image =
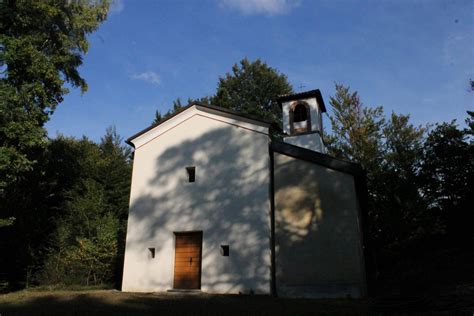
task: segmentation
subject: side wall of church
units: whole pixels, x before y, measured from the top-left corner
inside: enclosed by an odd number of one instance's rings
[[[356,194],[354,176],[309,162],[274,152],[275,174],[274,182],[275,190],[275,231],[276,253],[276,282],[278,295],[293,297],[318,297],[323,298],[346,297],[358,298],[366,295],[366,286],[359,220],[359,206]]]
[[[175,232],[201,231],[203,236],[202,247],[201,290],[210,293],[270,293],[270,232],[268,127],[265,132],[254,131],[222,117],[216,117],[190,109],[179,115],[188,117],[153,139],[146,135],[148,141],[135,150],[122,290],[132,292],[146,292],[165,291],[173,288],[175,245]],[[195,182],[190,184],[186,167],[195,166]],[[229,245],[229,256],[221,256],[221,245]],[[149,248],[155,248],[155,258],[151,254]]]

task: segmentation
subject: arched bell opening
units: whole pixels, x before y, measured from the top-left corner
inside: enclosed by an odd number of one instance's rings
[[[308,104],[304,102],[298,102],[291,106],[289,115],[290,121],[290,132],[293,136],[293,134],[298,134],[312,131],[311,130],[311,119],[310,108]]]

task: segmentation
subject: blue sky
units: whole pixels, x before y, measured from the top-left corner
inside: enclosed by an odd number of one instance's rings
[[[122,136],[128,137],[149,125],[154,117],[155,110],[166,111],[178,96],[183,100],[214,94],[219,77],[230,71],[233,64],[246,57],[252,60],[259,58],[286,75],[297,91],[319,88],[328,106],[329,96],[334,94],[334,82],[343,83],[358,91],[364,103],[369,106],[382,105],[386,112],[409,113],[415,125],[456,119],[464,125],[466,109],[474,110],[474,92],[468,93],[468,78],[474,78],[474,1],[434,0],[419,1],[395,0],[368,1],[336,0],[242,0],[164,1],[152,0],[135,1],[119,0],[113,4],[108,20],[90,38],[90,49],[80,70],[90,89],[84,94],[72,89],[46,126],[52,138],[58,133],[80,137],[84,135],[98,141],[108,126],[115,125]]]

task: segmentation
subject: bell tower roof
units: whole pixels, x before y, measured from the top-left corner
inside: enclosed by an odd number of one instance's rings
[[[314,89],[316,90],[312,90],[293,94],[289,94],[281,95],[277,98],[277,101],[280,107],[282,107],[282,103],[292,101],[303,99],[312,98],[316,98],[317,102],[320,107],[321,112],[326,112],[326,108],[321,93],[319,89]]]

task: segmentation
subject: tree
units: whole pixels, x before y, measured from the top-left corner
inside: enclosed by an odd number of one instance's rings
[[[41,0],[25,1],[6,0],[0,2],[0,211],[1,225],[10,224],[0,229],[1,239],[11,241],[0,245],[6,262],[2,261],[2,267],[8,268],[9,283],[12,288],[28,282],[28,272],[32,266],[36,266],[41,249],[41,240],[54,229],[54,224],[50,223],[51,215],[57,211],[55,202],[61,201],[62,188],[54,184],[64,177],[50,178],[48,172],[48,142],[44,125],[68,91],[65,87],[66,83],[85,92],[88,86],[78,72],[78,68],[82,63],[82,57],[88,50],[87,36],[95,30],[105,20],[108,9],[108,1],[86,1]],[[54,188],[58,191],[48,191]],[[74,172],[67,170],[67,174]]]
[[[121,283],[123,271],[123,263],[125,248],[126,230],[127,224],[132,170],[131,151],[129,145],[123,145],[123,140],[116,131],[115,127],[109,127],[106,132],[99,145],[102,156],[101,170],[98,179],[104,188],[105,198],[108,214],[105,219],[112,221],[117,221],[117,228],[115,232],[117,252],[113,255],[113,267],[112,272],[115,277],[115,283],[118,288],[121,288]]]
[[[114,271],[113,267],[118,253],[118,245],[117,235],[119,231],[119,219],[108,211],[104,189],[97,181],[90,179],[85,179],[69,192],[69,201],[66,205],[66,214],[58,220],[58,227],[53,238],[54,247],[50,249],[42,277],[42,283],[53,284],[76,284],[95,285],[112,281]]]
[[[385,125],[385,120],[382,108],[366,108],[361,101],[357,92],[351,92],[349,87],[337,84],[335,86],[336,91],[335,95],[330,97],[330,102],[333,111],[330,118],[332,133],[326,137],[329,153],[336,157],[355,162],[360,163],[367,173],[369,197],[369,215],[368,219],[370,229],[369,234],[376,241],[380,240],[383,234],[385,219],[380,210],[375,207],[376,203],[376,197],[381,196],[377,190],[380,186],[379,183],[381,179],[380,175],[382,170],[381,166],[383,158],[382,141],[383,128]]]
[[[277,123],[281,123],[281,111],[276,101],[277,97],[281,95],[292,93],[293,89],[289,83],[286,76],[275,69],[258,59],[252,62],[247,59],[243,59],[232,67],[232,73],[228,73],[223,77],[219,78],[216,94],[210,97],[206,96],[198,99],[188,99],[188,104],[196,103],[207,104],[211,104],[234,110],[238,112],[249,114],[262,119],[266,119]],[[184,106],[179,98],[174,101],[171,109],[163,115],[160,111],[156,111],[153,123],[155,124],[181,110]]]
[[[374,235],[378,238],[379,245],[386,245],[400,249],[409,244],[443,233],[443,225],[437,217],[427,211],[427,201],[421,196],[419,191],[418,176],[422,155],[423,141],[427,130],[420,126],[415,126],[409,122],[409,115],[399,115],[393,112],[383,129],[382,138],[382,149],[383,157],[380,169],[373,184],[372,190],[376,193],[372,196],[373,206],[372,213],[373,226],[378,228]]]
[[[466,118],[465,122],[468,128],[465,131],[465,133],[471,137],[474,137],[474,111],[467,111],[468,117],[469,118]]]
[[[98,144],[100,152],[100,165],[97,180],[104,187],[107,205],[111,208],[108,210],[121,220],[126,220],[128,213],[129,194],[130,188],[130,178],[123,175],[131,175],[131,151],[129,145],[123,145],[123,140],[117,133],[115,126],[112,126],[106,129],[106,134],[101,138],[101,142]]]
[[[430,209],[434,212],[439,211],[446,222],[448,232],[451,236],[460,235],[472,234],[471,224],[474,217],[472,210],[473,201],[472,192],[474,185],[474,166],[472,152],[472,146],[466,140],[466,132],[458,129],[455,121],[448,123],[437,124],[436,126],[429,134],[424,145],[423,156],[423,163],[421,167],[420,174],[421,190],[430,203]]]
[[[177,99],[173,101],[172,108],[167,111],[166,113],[162,114],[161,113],[161,112],[157,110],[155,113],[155,118],[153,122],[151,123],[156,124],[165,119],[169,117],[178,112],[186,106],[187,105],[183,105],[179,97]]]
[[[227,73],[224,77],[220,77],[216,93],[210,100],[213,104],[276,122],[281,122],[281,111],[276,102],[277,96],[293,93],[293,88],[289,83],[286,76],[275,69],[258,59],[252,62],[245,58],[239,62],[240,65],[236,64],[232,67],[232,73]]]
[[[0,84],[0,198],[5,195],[5,189],[24,176],[24,173],[32,169],[38,159],[32,154],[40,147],[44,147],[46,133],[43,126],[68,91],[64,86],[66,81],[74,87],[79,87],[84,93],[87,89],[87,84],[77,71],[82,62],[82,55],[88,52],[87,35],[94,31],[106,17],[108,6],[108,1],[94,2],[85,0],[73,1],[52,0],[46,1],[23,1],[5,0],[0,3],[0,65],[1,69]]]
[[[330,119],[332,127],[332,132],[327,141],[330,153],[341,158],[360,163],[367,173],[369,197],[369,234],[379,249],[388,246],[399,247],[409,241],[422,239],[432,234],[439,233],[442,229],[438,220],[427,213],[427,203],[420,194],[417,179],[422,150],[425,129],[420,126],[416,127],[409,122],[409,116],[392,113],[389,119],[385,118],[382,107],[369,108],[363,105],[357,92],[351,92],[349,87],[336,84],[336,94],[329,99],[333,109]]]
[[[57,202],[52,205],[48,205],[44,208],[57,210],[50,218],[52,230],[41,239],[45,241],[36,247],[42,249],[41,261],[33,263],[39,277],[36,281],[41,283],[92,284],[110,283],[121,277],[122,256],[125,242],[126,222],[128,211],[131,169],[130,149],[122,143],[122,139],[117,133],[114,127],[109,127],[99,143],[94,143],[86,138],[78,139],[61,136],[51,141],[47,147],[51,154],[48,160],[49,167],[44,169],[52,173],[53,182],[58,182],[50,191],[56,198]]]
[[[173,107],[166,112],[167,113],[162,114],[160,111],[156,110],[155,114],[155,118],[152,124],[156,124],[180,111],[188,105],[195,103],[202,104],[210,104],[210,98],[208,97],[201,97],[203,98],[196,99],[188,98],[188,100],[187,105],[182,104],[180,97],[173,101],[172,106]]]
[[[333,112],[330,118],[332,128],[332,132],[328,139],[328,144],[329,150],[334,156],[358,162],[367,170],[371,172],[375,171],[380,165],[382,158],[382,130],[385,125],[385,120],[382,107],[370,108],[364,106],[359,97],[357,92],[351,92],[350,88],[339,84],[335,84],[336,91],[335,95],[330,97],[330,103],[332,106]]]
[[[15,219],[14,217],[10,217],[6,219],[0,219],[0,228],[3,227],[12,225],[14,223]]]
[[[0,206],[4,214],[11,210],[15,210],[14,214],[16,218],[14,225],[0,230],[0,251],[5,255],[0,257],[0,266],[8,278],[9,288],[21,288],[31,283],[31,276],[36,274],[42,265],[48,245],[49,236],[55,232],[58,221],[64,213],[65,203],[67,199],[67,192],[71,190],[85,173],[97,174],[97,170],[94,165],[99,156],[92,157],[92,153],[84,156],[83,152],[94,153],[86,140],[76,141],[70,138],[60,136],[56,139],[47,142],[44,149],[37,153],[38,161],[34,169],[29,172],[26,180],[17,182],[8,188],[9,197]]]

